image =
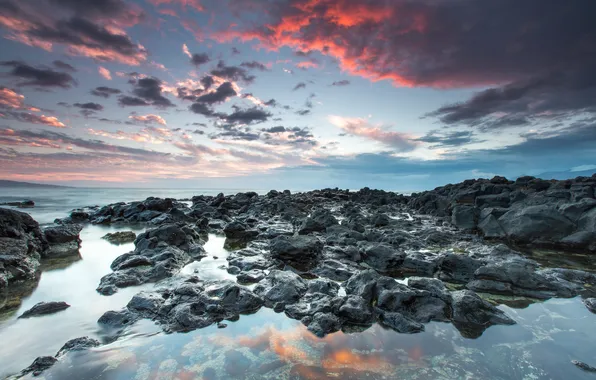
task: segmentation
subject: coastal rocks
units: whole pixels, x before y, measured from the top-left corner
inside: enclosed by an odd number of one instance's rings
[[[149,282],[155,282],[172,276],[177,273],[187,264],[206,255],[202,241],[198,233],[189,226],[174,224],[168,224],[145,232],[138,235],[135,241],[135,248],[133,252],[122,255],[115,259],[111,266],[114,271],[101,279],[97,291],[104,295],[112,295],[120,288],[137,285]]]
[[[4,288],[18,281],[32,280],[36,278],[38,274],[39,260],[40,256],[47,247],[47,243],[38,223],[26,213],[8,209],[0,208],[0,289]]]
[[[327,227],[339,224],[337,220],[328,209],[318,209],[312,213],[312,215],[304,220],[298,232],[301,235],[305,235],[309,234],[313,232],[320,232],[325,231]]]
[[[451,223],[457,227],[462,230],[473,230],[476,228],[478,221],[478,212],[476,208],[472,206],[468,205],[458,205],[453,208],[451,220]]]
[[[97,340],[92,338],[86,337],[81,337],[72,339],[65,343],[55,356],[57,359],[69,352],[86,350],[92,348],[100,346],[102,344]]]
[[[591,366],[583,362],[576,360],[572,360],[571,362],[577,367],[582,370],[588,372],[596,373],[596,367]]]
[[[591,312],[595,314],[596,314],[596,298],[586,298],[588,299],[584,299],[583,302],[587,309]]]
[[[81,240],[79,235],[83,227],[78,224],[67,224],[44,228],[43,232],[49,247],[42,254],[42,258],[51,258],[64,257],[76,255],[79,255]]]
[[[444,256],[439,265],[438,278],[443,281],[457,283],[467,283],[473,279],[476,270],[483,265],[482,261],[470,257],[466,255],[454,254],[451,253]]]
[[[575,228],[574,223],[559,213],[556,207],[547,205],[537,205],[511,210],[498,219],[499,223],[505,232],[506,236],[511,240],[517,242],[556,242],[572,233]]]
[[[265,304],[269,307],[277,306],[282,308],[288,305],[296,303],[307,291],[307,285],[305,281],[296,274],[288,271],[272,270],[265,278],[258,283],[254,289],[255,294],[259,295],[265,300]]]
[[[57,364],[59,358],[70,352],[75,351],[87,350],[87,349],[99,346],[100,342],[94,339],[87,337],[82,337],[73,339],[65,343],[55,356],[44,356],[36,358],[30,366],[21,371],[21,377],[30,374],[36,377],[42,374],[46,370],[52,367],[56,362]]]
[[[117,231],[119,232],[109,233],[103,236],[102,239],[106,240],[112,244],[118,245],[135,242],[137,235],[132,231]]]
[[[34,376],[39,376],[44,371],[50,368],[58,361],[55,357],[51,356],[43,356],[35,359],[33,363],[22,371],[21,374],[23,376],[30,373]]]
[[[317,260],[323,249],[323,243],[317,238],[313,236],[285,236],[281,235],[271,240],[269,246],[270,252],[272,257],[286,262],[302,264],[311,264]]]
[[[32,307],[32,308],[24,312],[19,318],[27,318],[45,315],[53,314],[66,309],[71,306],[65,302],[40,302]]]
[[[379,320],[383,326],[389,327],[399,333],[409,334],[416,333],[424,331],[424,325],[411,319],[410,319],[399,313],[391,312],[384,312],[379,315]]]
[[[236,220],[229,223],[224,227],[223,231],[226,236],[226,241],[225,245],[228,247],[241,247],[258,236],[259,232],[251,229],[247,224],[237,220]]]
[[[506,325],[511,325],[517,323],[500,310],[481,298],[474,292],[467,290],[457,291],[452,293],[452,321],[464,337],[472,338],[476,338],[481,335],[484,330],[490,326],[499,324]]]
[[[32,208],[35,206],[35,202],[31,200],[22,200],[24,201],[12,202],[6,202],[0,203],[0,206],[8,206],[20,208]]]
[[[362,254],[363,260],[366,263],[371,267],[381,272],[387,272],[398,269],[404,261],[406,257],[406,253],[397,250],[386,244],[380,243],[382,244],[374,244],[365,248]]]

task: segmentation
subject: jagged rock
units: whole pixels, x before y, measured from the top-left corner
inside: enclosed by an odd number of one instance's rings
[[[584,299],[583,302],[587,309],[591,312],[595,314],[596,314],[596,298],[586,298],[588,299]]]
[[[119,328],[130,325],[137,321],[138,317],[127,309],[119,311],[107,311],[98,319],[98,323],[102,325]]]
[[[122,244],[130,243],[135,241],[137,236],[133,231],[121,231],[113,233],[109,233],[103,236],[102,239],[106,240],[111,243],[119,245]]]
[[[457,205],[453,208],[452,215],[452,224],[462,230],[473,230],[476,228],[478,220],[477,210],[475,207],[467,205]]]
[[[349,295],[344,297],[338,310],[337,315],[343,320],[349,324],[358,325],[368,325],[372,323],[373,319],[373,311],[370,303],[362,297],[353,295]]]
[[[477,269],[484,264],[480,261],[464,255],[456,254],[448,254],[444,256],[439,265],[439,272],[438,278],[443,281],[458,283],[466,283],[472,280]]]
[[[97,340],[92,338],[86,337],[82,337],[78,338],[72,339],[65,343],[55,356],[57,358],[62,356],[69,352],[85,350],[91,348],[100,346],[102,344]]]
[[[288,271],[272,270],[265,278],[258,283],[254,289],[255,294],[259,295],[265,300],[265,304],[270,307],[276,304],[289,305],[296,303],[307,291],[307,285],[305,281],[296,274]]]
[[[398,270],[400,266],[404,261],[406,256],[405,252],[398,251],[386,244],[374,244],[365,249],[362,254],[364,262],[365,262],[373,268],[382,272],[389,272],[393,270]]]
[[[43,232],[47,242],[50,246],[42,253],[42,257],[47,258],[63,257],[75,255],[79,255],[79,252],[81,240],[79,234],[83,227],[79,224],[68,224],[45,228]]]
[[[596,372],[596,367],[593,367],[583,362],[577,360],[573,360],[570,362],[582,370],[588,372]]]
[[[536,205],[510,210],[498,219],[499,223],[505,232],[508,238],[514,241],[522,243],[545,242],[556,242],[572,233],[575,228],[573,222],[559,213],[555,206],[545,205]]]
[[[326,313],[321,312],[314,314],[310,322],[307,327],[310,332],[319,337],[323,337],[328,334],[338,331],[341,327],[341,323],[338,317],[331,313]]]
[[[328,209],[319,209],[314,211],[311,216],[305,219],[301,226],[299,230],[299,234],[304,235],[309,234],[313,232],[321,232],[325,231],[327,227],[339,224],[337,220]]]
[[[270,241],[270,245],[269,246],[272,257],[284,261],[306,264],[310,264],[314,262],[322,252],[323,244],[319,239],[313,236],[294,236],[290,237],[286,236],[278,236]]]
[[[358,296],[364,299],[370,304],[375,296],[376,286],[377,280],[381,277],[378,273],[372,270],[365,270],[358,273],[349,278],[345,285],[345,290],[348,295],[353,295]]]
[[[30,373],[34,376],[38,376],[44,371],[50,368],[58,361],[55,357],[51,356],[44,356],[36,358],[32,364],[21,372],[21,375],[25,375]]]
[[[404,333],[408,334],[421,332],[424,331],[424,325],[411,319],[410,319],[399,313],[391,312],[382,312],[379,317],[381,324],[390,328],[394,330],[399,333]]]
[[[511,325],[517,323],[500,310],[481,298],[474,292],[467,290],[457,291],[452,293],[452,309],[453,313],[452,318],[453,323],[464,336],[470,338],[477,338],[489,327],[493,325]]]
[[[32,307],[32,308],[24,312],[19,318],[27,318],[45,315],[52,314],[66,309],[70,307],[70,305],[64,302],[40,302]]]
[[[237,276],[237,282],[245,284],[256,283],[266,277],[266,275],[264,271],[257,269],[252,269],[252,270],[240,272]]]

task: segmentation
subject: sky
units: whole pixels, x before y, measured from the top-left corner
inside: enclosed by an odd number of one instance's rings
[[[371,187],[414,192],[470,178],[510,177],[556,172],[575,173],[596,169],[596,12],[596,1],[588,0],[75,0],[0,0],[0,179],[82,186],[118,187],[289,188],[294,189]]]

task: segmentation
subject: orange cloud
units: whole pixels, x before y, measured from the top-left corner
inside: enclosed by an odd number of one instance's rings
[[[418,142],[414,140],[414,137],[407,134],[393,131],[388,131],[378,126],[371,125],[367,120],[359,118],[347,118],[339,116],[329,116],[328,121],[348,134],[362,137],[382,143],[395,149],[401,152],[405,152],[412,151],[418,144]]]
[[[98,69],[99,74],[104,78],[107,80],[112,80],[112,78],[111,74],[109,70],[105,68],[100,66]]]
[[[12,90],[4,87],[0,87],[0,107],[13,108],[18,109],[23,107],[23,102],[25,98],[23,95],[19,94]]]
[[[146,115],[132,115],[128,117],[131,119],[139,122],[146,123],[157,123],[163,125],[167,125],[165,119],[158,115],[150,114]]]

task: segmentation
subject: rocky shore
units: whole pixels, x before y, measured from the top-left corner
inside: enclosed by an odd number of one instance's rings
[[[87,223],[106,225],[147,225],[147,230],[136,237],[134,250],[117,258],[96,289],[107,297],[122,288],[156,282],[154,290],[137,293],[123,310],[106,311],[97,323],[120,330],[140,319],[152,319],[167,332],[187,331],[234,320],[265,307],[302,322],[314,334],[321,337],[339,330],[347,332],[362,331],[377,322],[400,333],[419,333],[429,321],[451,322],[464,337],[476,338],[492,325],[517,323],[496,306],[499,302],[517,302],[582,296],[587,309],[594,311],[596,275],[590,271],[546,266],[526,254],[536,249],[550,249],[565,252],[596,253],[596,175],[563,181],[550,181],[524,176],[512,182],[502,177],[467,181],[408,196],[365,188],[358,191],[327,189],[301,193],[271,191],[263,195],[251,192],[225,196],[196,196],[186,202],[169,199],[150,198],[138,202],[113,204],[76,210],[44,231],[26,214],[0,208],[0,289],[34,278],[43,256],[67,254],[77,247],[81,226]],[[229,253],[227,270],[237,281],[212,281],[179,273],[184,266],[207,255],[203,246],[209,233],[225,235]]]

